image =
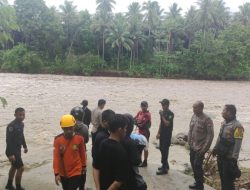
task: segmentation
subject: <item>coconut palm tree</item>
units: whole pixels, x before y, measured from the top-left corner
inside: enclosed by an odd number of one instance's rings
[[[243,5],[239,6],[239,10],[240,10],[237,14],[236,12],[235,18],[244,25],[250,25],[250,3],[244,3]]]
[[[193,6],[191,6],[187,13],[185,15],[184,30],[187,38],[187,42],[186,46],[188,49],[191,42],[192,42],[195,37],[195,32],[199,30],[199,26],[197,20],[197,11],[195,7]]]
[[[182,8],[178,7],[178,4],[177,3],[173,3],[169,8],[169,12],[167,12],[167,17],[170,18],[174,18],[174,19],[181,16],[181,14]]]
[[[113,48],[117,48],[117,63],[116,67],[118,71],[120,67],[120,60],[121,52],[122,48],[123,48],[128,51],[132,52],[133,42],[127,29],[128,28],[126,20],[126,16],[125,18],[121,13],[119,13],[115,15],[114,24],[113,22],[113,27],[111,27],[111,29],[106,40],[106,43],[110,43],[112,47]]]
[[[144,22],[148,30],[148,36],[151,37],[152,32],[159,26],[161,25],[162,15],[163,11],[164,11],[159,5],[157,1],[153,1],[153,2],[149,0],[149,1],[143,3],[143,9],[141,10],[145,11],[144,20]]]
[[[109,27],[109,24],[112,18],[112,11],[114,7],[115,3],[116,4],[115,0],[96,0],[96,5],[97,5],[96,9],[97,15],[96,13],[97,18],[96,27],[101,34],[102,36],[102,57],[104,61],[105,59],[105,34],[107,31]]]
[[[222,0],[198,0],[197,5],[198,3],[199,8],[197,14],[197,20],[201,29],[203,33],[203,40],[204,44],[203,48],[205,48],[207,43],[206,34],[209,31],[213,32],[216,38],[218,36],[218,32],[224,28],[229,20],[229,12],[227,7],[225,7],[225,2]]]
[[[198,11],[197,20],[203,33],[204,33],[204,40],[206,37],[206,33],[212,24],[213,20],[213,13],[212,0],[198,0],[197,3],[198,7],[199,7]]]
[[[133,2],[133,3],[129,5],[128,10],[127,14],[126,12],[126,16],[128,19],[129,27],[129,31],[133,33],[134,32],[140,30],[141,30],[142,24],[143,15],[141,13],[141,7],[139,3],[137,2]]]
[[[164,27],[166,30],[168,35],[168,39],[167,42],[168,42],[167,49],[168,53],[172,53],[174,49],[174,47],[176,43],[175,41],[177,40],[178,33],[183,30],[183,19],[180,12],[181,12],[182,8],[178,7],[178,5],[177,3],[173,3],[169,8],[169,10],[166,14],[166,18],[164,22]]]
[[[230,17],[229,8],[225,6],[225,2],[222,0],[215,0],[212,2],[213,6],[213,21],[212,26],[211,26],[214,32],[216,38],[218,36],[219,32],[220,31],[222,30],[228,25]]]
[[[65,0],[63,5],[60,5],[59,8],[61,9],[62,13],[62,21],[65,34],[66,34],[67,48],[70,48],[71,43],[73,39],[76,29],[78,21],[77,17],[76,8],[77,8],[74,4],[73,6],[73,2]]]
[[[130,4],[128,8],[128,13],[127,11],[126,16],[128,20],[128,30],[132,39],[134,43],[134,45],[132,49],[132,56],[130,62],[135,58],[138,60],[139,56],[139,46],[143,47],[143,43],[146,39],[145,35],[143,33],[143,20],[142,22],[143,16],[141,12],[141,7],[139,3],[138,2],[134,2]]]
[[[104,14],[101,16],[106,16],[110,13],[112,13],[112,9],[113,9],[115,4],[116,4],[115,0],[96,0],[96,4],[97,6],[96,10],[102,14]]]

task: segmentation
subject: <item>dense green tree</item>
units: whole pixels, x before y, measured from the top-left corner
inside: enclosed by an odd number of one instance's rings
[[[250,79],[250,19],[250,3],[246,3],[239,7],[239,12],[232,14],[223,0],[198,0],[196,9],[193,5],[183,17],[181,13],[181,7],[175,2],[164,13],[157,1],[147,1],[142,4],[135,2],[130,4],[126,13],[119,13],[114,15],[112,11],[116,0],[97,0],[96,14],[91,14],[87,11],[78,11],[71,1],[66,1],[58,9],[54,7],[48,8],[43,0],[16,0],[14,6],[10,6],[6,0],[0,0],[0,71],[32,73],[61,73],[83,75],[91,75],[108,70],[113,70],[114,66],[118,70],[126,73],[131,76],[178,77],[183,77],[209,79]]]
[[[20,42],[25,43],[28,48],[34,51],[38,51],[43,56],[46,58],[53,58],[59,54],[60,49],[59,47],[60,37],[62,33],[61,26],[59,20],[56,16],[55,9],[52,8],[50,9],[46,6],[44,0],[16,0],[14,6],[16,10],[17,18],[17,22],[20,27],[20,33],[18,33],[16,38],[16,42]]]
[[[43,17],[43,13],[46,12],[47,7],[46,6],[43,0],[16,0],[14,5],[16,10],[17,18],[18,23],[21,28],[22,36],[23,40],[19,42],[23,42],[27,45],[31,47],[37,47],[37,46],[40,42],[39,37],[40,39],[40,34],[42,27]]]
[[[12,45],[14,41],[13,40],[12,31],[14,30],[18,30],[19,28],[16,22],[16,18],[15,9],[9,5],[8,4],[6,0],[0,0],[0,49],[3,48],[8,48],[6,47],[8,43],[8,42],[12,42]]]
[[[75,33],[75,34],[72,45],[74,49],[74,53],[79,55],[80,54],[85,54],[89,52],[93,52],[92,53],[96,52],[95,49],[95,44],[94,37],[95,37],[91,29],[91,24],[93,23],[93,19],[90,13],[86,10],[84,11],[80,11],[78,15],[79,19],[79,26]]]

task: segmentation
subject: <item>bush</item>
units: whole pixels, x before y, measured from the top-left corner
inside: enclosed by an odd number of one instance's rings
[[[146,70],[145,65],[147,64],[135,64],[135,66],[134,64],[130,70],[129,69],[128,75],[130,76],[141,77],[146,75]]]
[[[89,53],[82,55],[78,57],[77,58],[76,63],[79,67],[80,70],[82,74],[86,75],[90,75],[94,73],[94,72],[99,70],[100,69],[103,62],[103,60],[97,56],[90,53]]]
[[[42,61],[39,56],[35,53],[31,51],[28,50],[25,45],[21,45],[21,44],[14,47],[14,48],[5,52],[3,56],[3,63],[1,67],[2,71],[13,72],[32,73],[38,73],[41,71],[42,65],[43,67]]]
[[[99,69],[101,68],[102,60],[102,59],[97,56],[90,53],[86,53],[88,54],[79,55],[79,56],[74,55],[70,55],[65,61],[61,60],[58,58],[57,57],[52,65],[51,63],[51,66],[45,68],[44,71],[47,73],[65,74],[74,75],[91,75]]]

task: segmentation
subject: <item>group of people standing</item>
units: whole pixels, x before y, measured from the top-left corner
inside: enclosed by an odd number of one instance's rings
[[[141,102],[141,110],[134,116],[127,113],[123,114],[118,114],[109,109],[104,110],[106,103],[105,99],[100,99],[96,108],[90,112],[87,99],[82,101],[82,107],[78,106],[73,108],[70,113],[62,116],[60,122],[63,133],[54,138],[53,166],[56,184],[61,183],[63,190],[85,190],[87,160],[86,145],[89,140],[89,126],[91,122],[93,126],[91,131],[92,145],[91,153],[92,159],[93,176],[95,184],[97,190],[147,190],[147,184],[140,174],[138,167],[147,167],[148,149],[150,135],[151,119],[151,114],[148,109],[148,104],[145,100]],[[212,153],[215,157],[217,154],[218,169],[220,174],[222,190],[234,190],[234,180],[240,176],[240,171],[237,164],[244,132],[244,128],[236,118],[236,107],[233,105],[225,105],[222,114],[224,120],[215,146]],[[203,112],[204,104],[200,101],[193,104],[193,115],[189,124],[188,142],[190,146],[190,160],[194,175],[195,183],[189,186],[190,189],[200,190],[204,190],[203,165],[205,153],[210,149],[214,136],[213,123],[212,119]],[[24,147],[24,153],[28,152],[23,132],[24,128],[23,121],[25,117],[25,112],[23,108],[17,108],[15,111],[15,120],[7,126],[6,146],[6,154],[12,165],[10,169],[8,181],[5,189],[14,190],[25,190],[21,185],[21,179],[23,171],[23,164],[21,156],[21,147]],[[160,122],[156,137],[159,141],[161,156],[161,165],[156,172],[157,175],[163,175],[168,174],[169,168],[168,158],[173,129],[174,113],[169,109],[170,103],[168,99],[163,99],[160,103],[162,108],[159,112]],[[15,176],[16,189],[12,184]],[[136,127],[138,132],[134,132],[134,124]],[[144,150],[144,155],[142,161],[142,153]]]
[[[55,181],[58,186],[60,181],[64,190],[81,190],[85,189],[87,156],[86,151],[86,144],[89,138],[89,124],[92,123],[91,138],[92,136],[92,147],[91,152],[92,160],[93,176],[95,184],[97,190],[146,190],[147,185],[143,178],[139,173],[138,166],[144,166],[147,161],[147,155],[142,163],[141,156],[143,150],[147,152],[149,134],[149,128],[151,124],[151,116],[146,109],[139,112],[135,118],[129,114],[117,114],[111,109],[104,110],[106,103],[105,99],[100,99],[96,108],[91,111],[88,108],[88,101],[84,100],[81,107],[77,106],[72,109],[69,114],[62,116],[60,123],[63,133],[56,137],[54,141],[54,146],[53,165],[55,177]],[[135,122],[139,126],[139,131],[148,135],[147,138],[141,134],[132,134]],[[145,102],[142,102],[142,107],[145,106]],[[145,117],[142,115],[145,111]]]

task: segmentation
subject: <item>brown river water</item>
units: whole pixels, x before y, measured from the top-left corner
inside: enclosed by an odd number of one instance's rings
[[[222,119],[221,114],[224,104],[235,104],[238,110],[237,114],[239,119],[245,128],[243,144],[240,159],[250,159],[250,131],[248,128],[250,124],[250,82],[214,81],[174,80],[119,78],[93,77],[71,76],[41,75],[7,74],[0,74],[0,96],[5,97],[8,102],[8,106],[4,109],[0,107],[0,178],[7,174],[9,166],[5,156],[5,135],[6,125],[13,120],[13,113],[15,108],[20,106],[26,108],[25,131],[26,140],[29,148],[29,154],[24,156],[27,171],[38,168],[42,165],[51,164],[52,158],[52,145],[54,136],[60,133],[59,120],[62,115],[69,113],[72,107],[79,105],[83,98],[89,100],[89,108],[92,109],[96,106],[98,98],[103,98],[107,100],[105,109],[109,108],[118,113],[130,113],[134,116],[140,108],[140,102],[145,99],[149,104],[149,109],[152,115],[151,140],[149,162],[153,164],[160,163],[160,153],[152,146],[159,124],[159,111],[161,108],[159,101],[164,98],[168,98],[171,102],[170,109],[175,113],[174,126],[174,134],[188,131],[189,122],[192,115],[192,104],[197,100],[202,100],[205,104],[205,111],[213,119],[215,127],[215,141],[217,137]],[[170,151],[170,159],[176,161],[180,165],[188,162],[188,152],[182,148],[172,148],[172,152]],[[250,161],[243,161],[241,165],[250,167]],[[51,173],[52,169],[50,167],[47,173]]]

